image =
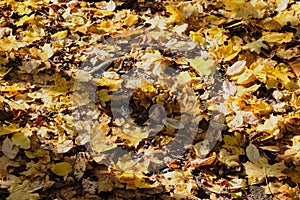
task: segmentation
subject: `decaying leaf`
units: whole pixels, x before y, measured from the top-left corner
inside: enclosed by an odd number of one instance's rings
[[[30,200],[36,200],[40,199],[40,197],[38,193],[33,193],[34,189],[30,187],[34,186],[32,185],[34,184],[29,181],[30,180],[26,180],[20,185],[15,186],[11,187],[8,189],[10,193],[9,197],[6,199],[11,200],[19,199]]]
[[[2,147],[1,149],[5,156],[6,156],[11,159],[14,159],[17,155],[19,151],[19,149],[7,136],[6,138],[3,142]]]
[[[246,154],[248,158],[251,162],[254,162],[258,160],[260,156],[258,148],[255,145],[251,143],[247,146],[246,150]]]

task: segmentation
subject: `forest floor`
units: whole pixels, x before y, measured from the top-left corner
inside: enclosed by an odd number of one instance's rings
[[[49,0],[1,0],[0,5],[0,194],[0,199],[17,200],[54,199],[78,200],[97,199],[182,199],[186,200],[207,199],[293,200],[300,199],[300,48],[300,2],[292,0],[214,0],[168,1],[154,0],[105,1]]]

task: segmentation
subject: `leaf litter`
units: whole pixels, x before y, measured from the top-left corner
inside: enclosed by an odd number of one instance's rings
[[[1,165],[0,170],[0,191],[5,199],[42,199],[47,198],[84,199],[247,199],[255,197],[255,190],[263,199],[299,199],[299,167],[300,163],[299,132],[300,118],[299,61],[299,27],[300,3],[296,1],[243,1],[123,1],[112,0],[108,1],[9,1],[0,2],[1,15],[0,32],[0,124]],[[132,94],[129,107],[122,107],[116,119],[110,111],[113,101],[126,101],[126,95],[112,95],[122,87],[120,94]],[[223,117],[212,112],[221,110],[224,115],[224,121],[219,132],[210,129],[209,124]],[[178,130],[187,129],[189,124],[197,123],[198,129],[183,135],[178,134]],[[91,104],[89,83],[97,88],[95,106]],[[173,66],[173,72],[178,74],[178,82],[173,80],[171,74],[164,73],[168,66]],[[128,46],[125,38],[141,34],[144,35]],[[158,49],[142,48],[156,41],[164,45]],[[137,70],[126,80],[119,78],[133,69]],[[95,77],[94,73],[106,68],[102,77]],[[119,149],[122,155],[103,153]],[[177,88],[185,91],[184,95],[176,95]],[[170,156],[169,152],[184,152],[177,156]],[[111,38],[118,42],[112,44],[104,42]],[[88,61],[85,72],[79,67]],[[180,141],[192,141],[183,145],[177,142],[178,136]],[[154,30],[144,34],[145,26]],[[133,128],[138,124],[150,128]],[[189,93],[187,88],[192,88],[195,93]],[[76,96],[76,91],[83,91],[80,96]],[[141,78],[137,71],[146,76]],[[191,120],[190,114],[197,117]],[[200,54],[193,55],[194,50]]]

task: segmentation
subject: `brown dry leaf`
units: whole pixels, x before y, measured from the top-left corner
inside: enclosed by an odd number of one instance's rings
[[[105,174],[100,172],[101,173],[97,173],[96,175],[98,179],[97,184],[97,188],[98,192],[108,192],[113,190],[115,186],[115,182],[116,180],[114,179],[117,179],[113,176],[109,174]]]
[[[246,150],[246,154],[248,158],[251,162],[256,162],[259,158],[260,156],[258,148],[255,145],[251,143],[247,146]]]
[[[259,148],[266,151],[275,152],[280,152],[281,148],[280,150],[280,147],[276,146],[259,146]]]
[[[29,180],[25,180],[21,185],[13,186],[8,189],[8,190],[10,193],[9,197],[7,197],[7,200],[15,200],[19,199],[26,200],[39,200],[40,198],[39,194],[37,193],[32,193],[31,186],[32,188],[32,184]]]
[[[275,197],[281,200],[299,200],[300,198],[299,196],[300,192],[299,188],[297,187],[292,187],[290,186],[286,183],[284,184],[280,182],[271,182],[266,186],[262,186],[265,190],[266,194],[269,194],[277,196]]]
[[[289,62],[289,65],[293,70],[297,77],[299,77],[300,75],[300,58],[297,58],[297,59],[291,62]]]
[[[7,136],[3,142],[2,147],[1,149],[5,156],[6,156],[11,159],[14,159],[17,155],[19,151],[19,149]]]
[[[80,180],[84,174],[86,170],[86,161],[79,155],[77,158],[73,167],[74,171],[74,175],[78,181],[79,180]]]
[[[65,153],[72,149],[73,147],[73,141],[71,140],[64,140],[64,141],[56,146],[56,149],[57,153]]]
[[[191,167],[196,168],[200,168],[198,167],[210,165],[214,162],[217,157],[215,152],[214,152],[207,158],[199,158],[191,161]]]
[[[13,161],[9,159],[9,158],[4,155],[0,157],[0,175],[1,177],[5,177],[8,173],[7,168],[10,166],[15,167],[19,167],[20,165],[20,163],[18,162]]]
[[[288,168],[283,171],[287,176],[291,178],[291,179],[294,183],[299,184],[300,182],[300,167],[298,166],[296,167]]]

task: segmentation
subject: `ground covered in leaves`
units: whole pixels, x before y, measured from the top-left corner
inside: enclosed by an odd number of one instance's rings
[[[157,1],[142,0],[116,1],[2,0],[0,4],[0,130],[0,199],[16,200],[23,199],[175,199],[299,199],[300,169],[300,70],[299,29],[300,2],[292,0],[228,0]]]

